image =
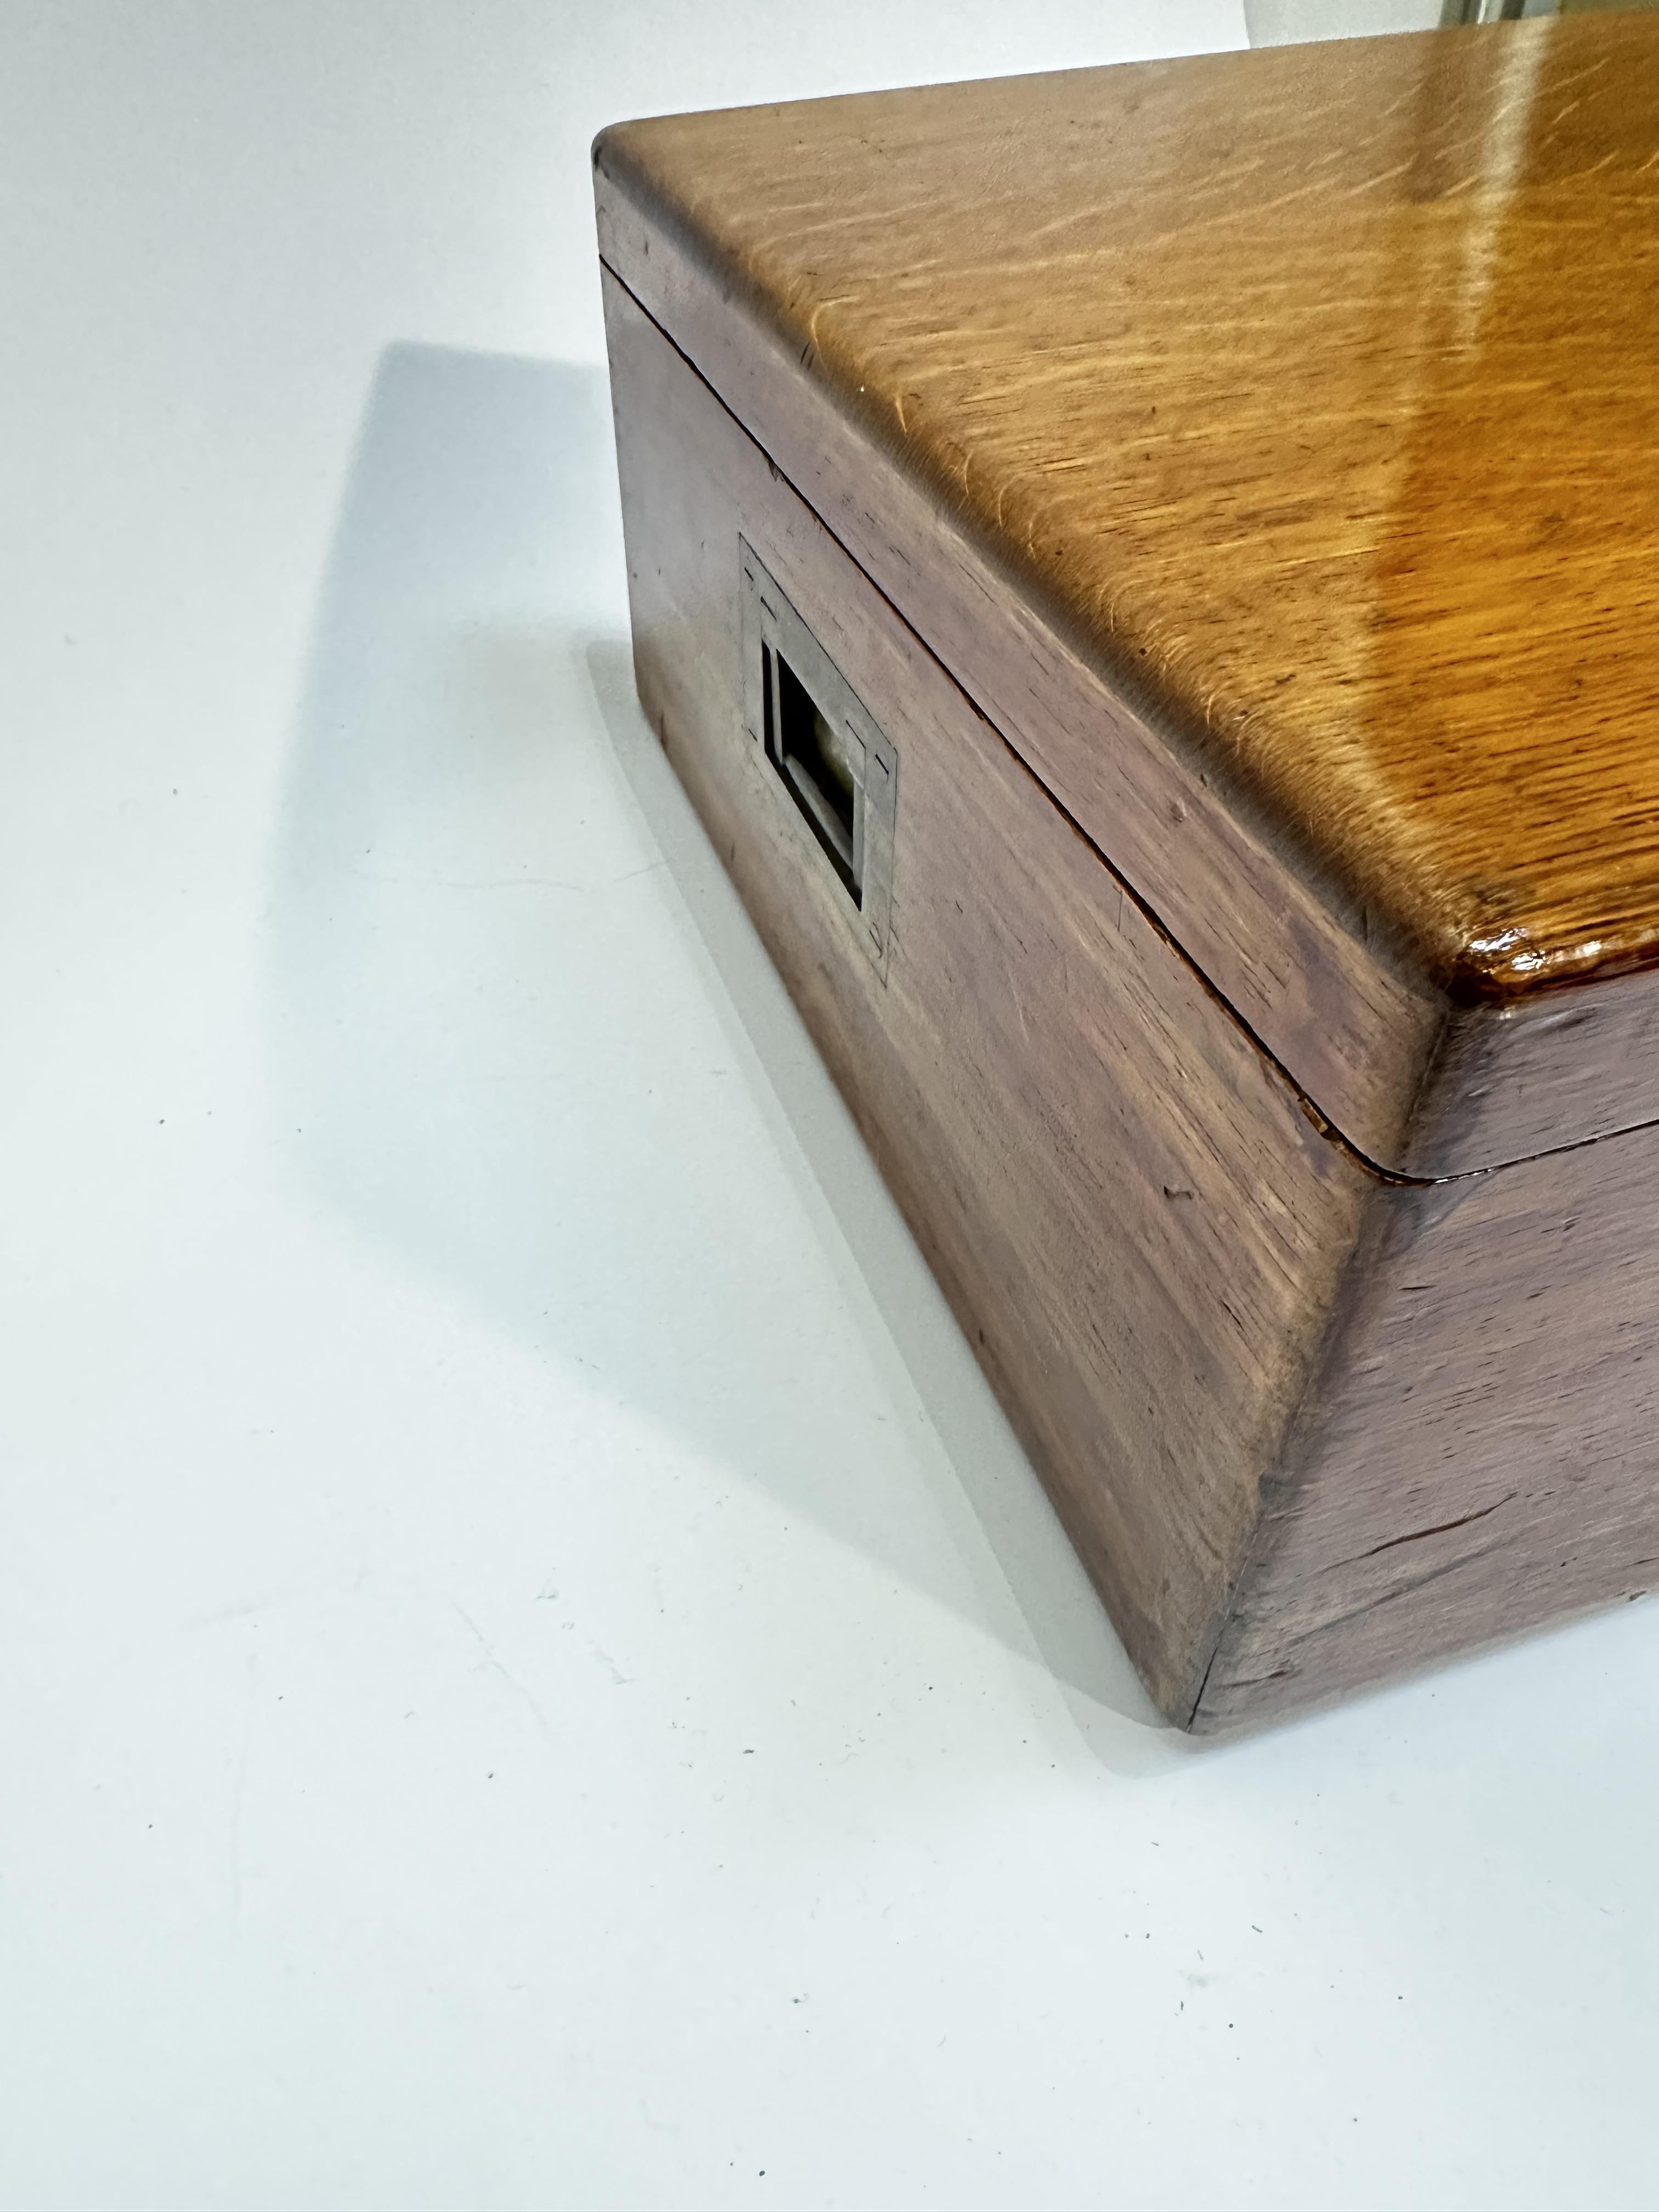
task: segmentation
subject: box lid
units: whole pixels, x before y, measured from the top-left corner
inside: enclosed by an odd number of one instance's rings
[[[1375,1164],[1415,1176],[1468,1172],[1659,1115],[1659,22],[1601,16],[877,94],[618,126],[597,142],[601,252],[1332,1124]]]

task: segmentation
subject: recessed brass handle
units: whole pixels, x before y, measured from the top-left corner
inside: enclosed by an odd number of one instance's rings
[[[739,538],[745,726],[846,896],[854,924],[884,983],[887,971],[897,781],[897,754],[818,641],[747,542]]]

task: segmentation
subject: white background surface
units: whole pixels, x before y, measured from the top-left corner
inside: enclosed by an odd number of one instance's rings
[[[1340,36],[1360,36],[1439,27],[1444,20],[1443,0],[1243,0],[1243,18],[1251,44],[1256,46]]]
[[[0,743],[3,743],[3,1545],[0,1547],[0,2199],[8,2206],[1650,2206],[1659,1609],[1638,1606],[1244,1743],[1197,1751],[1156,1724],[631,702],[585,153],[592,130],[624,112],[1236,43],[1237,6],[632,6],[10,5],[0,18]]]

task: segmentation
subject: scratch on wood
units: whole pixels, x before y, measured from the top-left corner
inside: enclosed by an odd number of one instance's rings
[[[1494,1504],[1464,1516],[1391,1539],[1358,1556],[1354,1564],[1394,1549],[1467,1527],[1486,1518],[1513,1501],[1519,1492],[1512,1492]]]

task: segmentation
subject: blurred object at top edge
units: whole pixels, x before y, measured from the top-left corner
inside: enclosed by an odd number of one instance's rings
[[[1540,16],[1656,9],[1659,0],[1243,0],[1249,40],[1253,46],[1505,21]]]

